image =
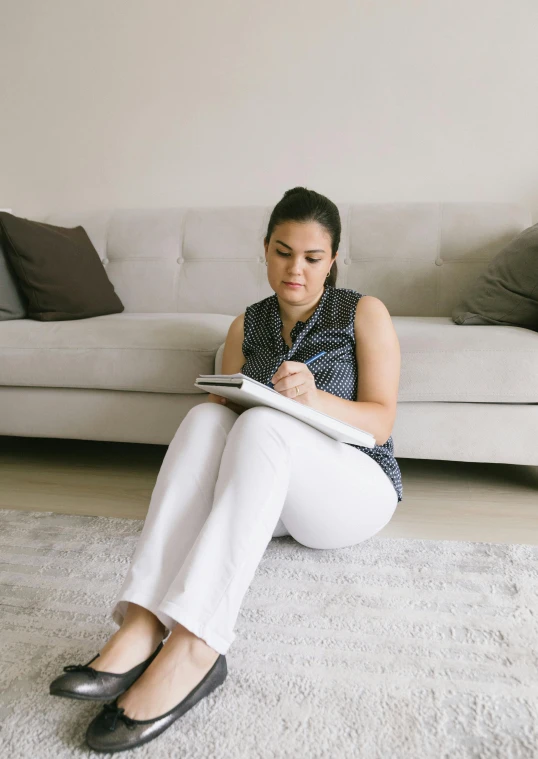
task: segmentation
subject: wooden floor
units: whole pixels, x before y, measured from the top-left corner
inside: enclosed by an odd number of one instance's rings
[[[160,466],[167,450],[167,446],[59,439],[0,436],[0,508],[144,519]],[[477,541],[481,542],[538,544],[538,466],[532,466],[407,459],[398,458],[405,494],[392,520],[378,536]]]

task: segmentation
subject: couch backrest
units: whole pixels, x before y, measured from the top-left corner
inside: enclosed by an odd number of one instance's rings
[[[263,242],[272,207],[256,206],[195,207],[113,210],[45,215],[36,220],[67,227],[81,225],[86,229],[127,312],[163,312],[239,314],[249,305],[274,293],[267,280]],[[507,242],[532,223],[530,211],[521,205],[501,202],[386,202],[346,204],[337,203],[343,224],[339,250],[337,287],[350,287],[362,293],[379,297],[393,316],[449,316],[463,293]]]

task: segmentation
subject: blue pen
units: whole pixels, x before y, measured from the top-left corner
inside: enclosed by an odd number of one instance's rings
[[[322,351],[317,354],[306,361],[304,362],[306,366],[318,358],[324,355],[325,355],[326,351]],[[273,388],[272,382],[268,382],[267,385]]]

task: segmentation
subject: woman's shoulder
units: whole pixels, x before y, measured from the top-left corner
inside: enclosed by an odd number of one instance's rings
[[[243,326],[245,337],[247,342],[258,337],[268,323],[274,313],[274,306],[273,301],[276,296],[270,296],[248,305],[245,310],[243,316]]]
[[[338,297],[344,298],[345,297],[363,297],[363,294],[359,292],[352,288],[337,287],[333,287],[332,289]]]
[[[351,288],[338,287],[340,288],[332,287],[332,299],[334,304],[338,307],[346,308],[346,306],[355,307],[362,298],[363,294]]]
[[[246,307],[245,314],[248,309],[249,314],[254,313],[263,313],[267,311],[271,308],[276,297],[276,293],[261,300],[254,303],[250,304]]]

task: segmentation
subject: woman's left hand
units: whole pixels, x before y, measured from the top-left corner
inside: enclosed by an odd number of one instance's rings
[[[273,384],[273,389],[285,396],[310,407],[316,408],[319,398],[319,392],[315,384],[315,378],[305,363],[292,361],[283,361],[282,363],[270,380]],[[298,395],[296,387],[298,387]]]

